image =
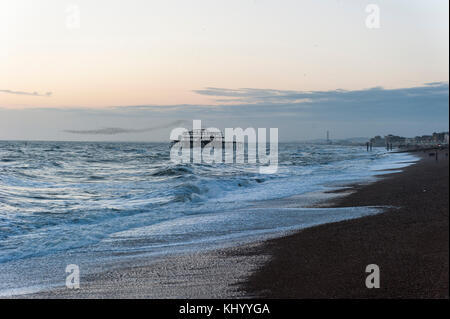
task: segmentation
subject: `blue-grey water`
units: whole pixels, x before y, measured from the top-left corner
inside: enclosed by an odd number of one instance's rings
[[[105,269],[106,262],[141,254],[171,253],[183,248],[196,249],[220,243],[238,242],[256,235],[270,234],[375,213],[375,209],[278,208],[266,207],[261,201],[274,200],[300,194],[323,191],[334,185],[370,180],[385,170],[409,165],[415,158],[409,154],[389,153],[379,147],[368,153],[364,147],[297,144],[279,144],[279,172],[269,175],[259,174],[257,167],[233,164],[175,164],[171,162],[169,145],[164,143],[15,142],[0,141],[0,295],[29,291],[33,287],[63,283],[65,264],[78,262],[91,270],[101,271]]]

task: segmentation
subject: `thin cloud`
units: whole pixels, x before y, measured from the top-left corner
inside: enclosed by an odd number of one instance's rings
[[[245,88],[237,89],[213,88],[207,88],[200,90],[194,90],[197,94],[214,97],[216,102],[232,104],[240,103],[249,104],[295,104],[297,105],[309,103],[330,103],[334,101],[341,102],[354,102],[361,103],[366,101],[371,102],[376,101],[386,101],[399,100],[415,96],[422,96],[427,97],[439,95],[448,95],[449,86],[448,82],[433,82],[431,83],[426,83],[422,86],[417,87],[393,89],[386,89],[382,87],[375,87],[366,89],[349,91],[340,89],[325,91],[301,91]]]
[[[35,92],[17,91],[0,89],[0,93],[10,94],[15,95],[32,96],[43,97],[48,97],[52,96],[53,93],[51,92],[47,92],[43,94],[39,94],[41,93],[35,91]]]
[[[73,134],[90,135],[112,135],[132,133],[142,133],[149,132],[161,129],[169,128],[177,125],[181,125],[187,122],[183,120],[179,120],[163,125],[139,129],[131,129],[115,127],[97,129],[87,130],[64,130],[64,132]]]
[[[165,118],[170,121],[170,117],[207,120],[213,123],[224,123],[228,120],[252,120],[263,119],[272,120],[276,119],[306,121],[355,122],[372,121],[382,123],[389,121],[407,121],[414,122],[426,120],[436,123],[441,123],[448,115],[449,87],[448,82],[436,82],[431,85],[427,84],[415,87],[388,89],[377,87],[359,90],[302,91],[251,88],[233,89],[209,88],[195,91],[200,94],[217,97],[218,104],[205,105],[167,105],[163,106],[151,105],[123,106],[100,110],[82,110],[74,111],[90,117],[105,116],[109,118],[134,120],[146,118],[153,119],[158,117]],[[66,129],[65,132],[73,134],[96,135],[112,135],[149,132],[160,127],[129,128],[120,125],[114,126],[106,126],[94,129]],[[169,124],[160,128],[166,128]]]

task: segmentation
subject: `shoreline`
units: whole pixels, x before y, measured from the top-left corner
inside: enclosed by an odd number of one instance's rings
[[[344,294],[336,292],[329,267],[325,260],[345,258],[334,254],[327,257],[327,252],[323,244],[334,244],[339,243],[333,235],[339,233],[338,229],[350,223],[370,223],[371,218],[382,215],[390,214],[393,209],[387,209],[383,213],[339,222],[334,222],[290,232],[272,239],[230,247],[164,257],[136,266],[131,262],[115,269],[82,277],[82,290],[72,290],[62,287],[26,295],[11,296],[14,298],[248,298],[252,297],[275,298],[362,298],[371,297],[355,290],[352,294]],[[411,166],[401,169],[402,173],[381,174],[382,179],[370,184],[363,183],[359,186],[349,185],[332,193],[329,200],[315,207],[326,207],[387,206],[378,198],[370,202],[355,201],[355,195],[366,189],[405,174],[412,168],[426,161],[422,155],[422,160]],[[357,276],[354,267],[345,267],[341,271],[345,272],[347,268],[356,277],[358,282],[364,286],[364,268]],[[313,251],[316,247],[310,243],[322,240],[322,247],[319,243],[319,254]],[[308,285],[315,285],[324,290],[319,294]],[[320,234],[314,238],[307,237],[311,232]],[[447,240],[447,274],[448,272],[448,238]],[[448,213],[447,215],[447,239],[448,237]],[[447,160],[447,179],[448,183],[448,158]],[[328,288],[322,286],[326,280]],[[305,259],[309,265],[305,269]],[[383,283],[385,267],[382,267],[383,275]],[[383,294],[374,297],[385,297]],[[299,247],[308,249],[302,251]]]
[[[443,298],[449,299],[448,276],[449,267],[448,162],[447,150],[440,152],[438,162],[427,153],[421,154],[421,160],[414,165],[404,168],[402,172],[385,175],[380,181],[367,185],[355,186],[350,194],[331,203],[330,207],[348,207],[378,205],[390,207],[381,214],[335,223],[322,225],[300,231],[292,235],[268,241],[259,249],[268,253],[273,257],[248,278],[242,286],[245,291],[263,298]],[[375,263],[380,267],[381,289],[366,289],[365,284],[365,266]]]

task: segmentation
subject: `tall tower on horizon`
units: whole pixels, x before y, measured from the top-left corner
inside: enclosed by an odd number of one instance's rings
[[[328,145],[330,142],[330,134],[328,130],[327,131],[326,138]]]

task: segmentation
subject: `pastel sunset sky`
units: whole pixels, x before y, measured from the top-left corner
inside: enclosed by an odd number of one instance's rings
[[[336,138],[394,133],[408,135],[431,133],[435,130],[448,130],[449,27],[448,0],[417,1],[295,0],[205,0],[181,1],[115,0],[75,1],[47,0],[1,0],[0,5],[0,139],[113,140],[153,141],[167,139],[170,126],[177,121],[203,120],[208,126],[279,127],[281,140],[298,140],[323,137],[325,130],[330,129]],[[115,135],[75,135],[67,130],[92,130],[112,127],[144,130]],[[379,28],[367,28],[366,21],[372,12],[365,11],[369,3],[379,6]],[[166,126],[151,133],[142,131],[162,123]]]

